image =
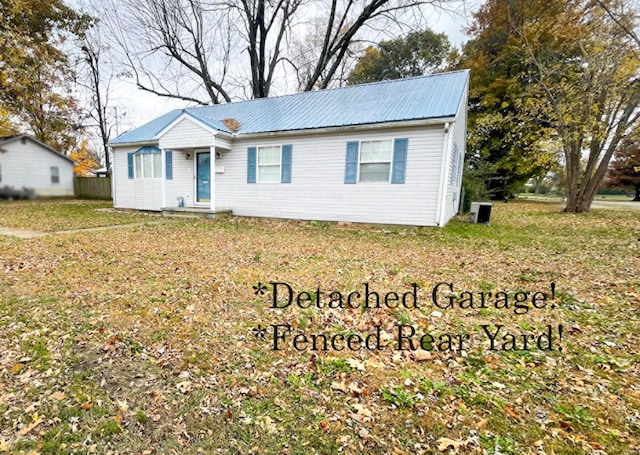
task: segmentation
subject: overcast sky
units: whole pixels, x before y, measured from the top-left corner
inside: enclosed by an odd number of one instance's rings
[[[165,98],[137,89],[133,81],[121,80],[113,80],[110,104],[116,107],[118,115],[118,133],[121,134],[145,123],[173,109],[186,107],[189,105],[184,101]],[[459,46],[468,39],[462,30],[469,24],[471,14],[480,3],[479,0],[468,1],[459,7],[455,13],[448,13],[434,10],[431,14],[427,14],[428,25],[433,31],[445,33],[453,45]],[[71,5],[77,1],[70,0]]]

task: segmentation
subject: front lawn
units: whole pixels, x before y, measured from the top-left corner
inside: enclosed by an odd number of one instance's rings
[[[149,218],[148,214],[134,211],[118,213],[104,210],[112,207],[111,202],[98,201],[64,200],[45,199],[41,200],[8,202],[0,200],[0,227],[31,230],[43,232],[51,232],[135,223],[145,221]]]
[[[560,205],[538,202],[495,204],[491,225],[472,225],[457,219],[444,229],[367,226],[238,218],[220,221],[176,220],[158,225],[50,236],[26,240],[0,236],[0,453],[138,453],[393,454],[468,453],[509,454],[627,454],[640,447],[640,329],[638,311],[640,299],[640,211],[598,210],[582,215],[562,214]],[[70,209],[64,203],[48,205],[43,226],[64,226]],[[32,206],[0,205],[0,219],[31,219]],[[286,305],[289,285],[294,294],[289,307],[273,309],[273,282],[277,282],[278,306]],[[94,214],[95,203],[77,204],[73,210]],[[436,292],[437,308],[431,294],[438,282],[455,293]],[[12,221],[12,227],[37,228],[29,222]],[[369,305],[364,304],[366,288],[370,293]]]

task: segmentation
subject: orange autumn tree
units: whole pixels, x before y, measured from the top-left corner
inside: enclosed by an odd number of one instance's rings
[[[74,174],[80,176],[87,176],[93,171],[99,167],[99,159],[95,151],[91,150],[87,139],[84,139],[76,149],[69,154],[69,158],[73,160],[76,164],[74,167]]]

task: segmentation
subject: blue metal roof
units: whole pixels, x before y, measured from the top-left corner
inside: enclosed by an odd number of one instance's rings
[[[454,117],[464,95],[469,76],[469,70],[452,72],[324,90],[300,93],[292,95],[178,110],[172,111],[111,141],[111,145],[155,141],[159,133],[184,113],[219,131],[232,132],[221,121],[225,119],[235,119],[240,125],[237,135],[361,125],[413,120]]]

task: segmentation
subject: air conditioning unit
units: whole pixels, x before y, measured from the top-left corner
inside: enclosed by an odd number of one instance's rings
[[[475,223],[481,223],[488,224],[490,220],[491,213],[492,207],[492,203],[480,202],[472,202],[470,210],[470,222]]]

